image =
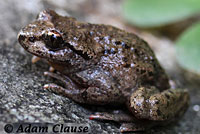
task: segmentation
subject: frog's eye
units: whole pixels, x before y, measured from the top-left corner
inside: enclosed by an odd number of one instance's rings
[[[50,30],[47,34],[43,34],[42,39],[43,37],[44,42],[48,48],[53,49],[58,49],[63,47],[64,46],[64,42],[62,36],[57,31],[53,30],[51,32]]]
[[[34,42],[35,41],[35,37],[30,37],[27,39],[31,42]]]

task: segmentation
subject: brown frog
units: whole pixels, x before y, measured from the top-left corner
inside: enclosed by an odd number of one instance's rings
[[[44,74],[64,82],[65,88],[55,84],[46,84],[44,88],[65,96],[79,103],[99,105],[120,105],[127,108],[129,112],[97,113],[90,116],[90,119],[109,120],[123,123],[120,128],[121,132],[146,130],[146,129],[156,125],[165,124],[176,120],[184,114],[189,104],[189,96],[187,90],[177,89],[171,89],[170,86],[168,77],[156,58],[153,52],[146,42],[134,34],[125,31],[109,25],[84,23],[78,21],[74,18],[70,17],[64,17],[51,10],[47,10],[40,12],[36,20],[25,27],[18,33],[18,39],[23,48],[34,55],[47,60],[50,65],[57,70],[57,73],[47,72]]]

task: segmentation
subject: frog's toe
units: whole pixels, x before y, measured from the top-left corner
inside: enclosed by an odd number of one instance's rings
[[[139,124],[133,123],[123,123],[120,127],[120,132],[124,133],[125,132],[141,132],[146,130],[147,128],[144,126]]]
[[[54,69],[51,65],[49,68],[49,72],[54,72],[55,71],[55,67]]]
[[[48,84],[46,84],[42,87],[45,87],[43,88],[49,91],[53,92],[57,94],[64,94],[62,93],[66,90],[64,88],[56,84],[52,83]]]
[[[94,115],[90,115],[89,118],[91,120],[113,120],[113,118],[111,114],[110,115],[106,113],[97,113],[99,112],[95,113]]]
[[[46,72],[48,71],[44,72],[45,77],[46,76],[50,76],[50,77],[58,79],[60,76],[55,73],[51,72]]]
[[[51,72],[44,72],[44,75],[47,76],[54,78],[63,82],[63,83],[67,83],[69,80],[68,81],[67,77],[63,76],[63,75]]]
[[[33,56],[31,60],[32,63],[35,63],[41,59],[40,57],[34,56]]]
[[[142,123],[137,121],[134,117],[128,114],[124,113],[115,113],[117,114],[113,113],[112,114],[110,113],[103,112],[99,113],[101,112],[97,112],[93,115],[90,115],[89,118],[91,120],[100,120],[113,121],[117,122],[121,124],[120,129],[121,132],[133,132],[144,131],[150,128],[152,126],[149,123],[143,122]]]
[[[105,120],[109,121],[122,122],[132,122],[134,119],[135,118],[131,115],[127,113],[113,113],[101,112],[97,112],[93,115],[90,115],[89,119],[92,120]]]

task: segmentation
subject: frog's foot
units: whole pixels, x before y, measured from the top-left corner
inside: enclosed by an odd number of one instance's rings
[[[131,115],[127,113],[121,112],[120,113],[118,112],[109,113],[105,112],[96,112],[95,114],[91,115],[90,115],[89,119],[92,120],[105,120],[109,121],[122,122],[132,122],[134,119],[135,118]]]
[[[137,132],[146,131],[148,128],[145,126],[141,124],[141,125],[137,123],[122,123],[122,125],[120,127],[120,132],[124,133],[125,132]]]
[[[92,120],[103,120],[119,122],[121,124],[120,129],[121,132],[132,132],[143,131],[147,130],[150,126],[148,123],[148,126],[145,122],[141,122],[135,121],[138,119],[136,119],[131,115],[127,113],[111,113],[113,114],[104,112],[100,113],[98,112],[93,115],[90,115],[89,119]]]
[[[62,87],[53,83],[49,83],[51,84],[46,84],[42,87],[44,87],[44,89],[48,90],[57,94],[64,94],[65,93],[65,89]]]
[[[73,88],[67,89],[60,86],[56,84],[52,83],[48,84],[46,84],[44,85],[44,89],[46,89],[50,91],[60,95],[63,96],[70,98],[76,101],[77,102],[81,103],[85,102],[84,97],[84,90],[81,90]]]
[[[59,74],[51,72],[44,72],[44,75],[47,76],[54,78],[61,81],[67,86],[66,84],[70,83],[73,84],[73,83],[68,77],[61,74]],[[75,86],[74,84],[73,86]]]
[[[33,56],[31,60],[32,63],[35,63],[41,59],[40,57],[34,56]]]
[[[65,86],[65,88],[56,84],[52,83],[50,84],[46,84],[44,85],[44,89],[46,89],[62,96],[64,96],[74,100],[75,101],[81,103],[85,102],[85,89],[79,89],[68,77],[61,74],[54,73],[50,72],[44,72],[45,77],[46,76],[49,76],[59,80],[62,81]]]
[[[141,87],[134,92],[132,93],[128,106],[129,108],[132,112],[135,117],[139,119],[144,119],[153,121],[157,121],[166,122],[175,121],[184,114],[186,110],[189,105],[189,95],[187,91],[188,90],[176,89],[171,89],[165,90],[161,92],[157,89],[154,87]]]

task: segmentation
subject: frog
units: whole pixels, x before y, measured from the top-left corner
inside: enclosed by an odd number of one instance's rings
[[[37,57],[36,59],[44,59],[52,67],[51,71],[44,72],[44,75],[54,78],[63,83],[63,86],[53,83],[45,84],[43,88],[66,97],[80,104],[108,106],[118,106],[124,110],[114,110],[111,112],[96,112],[88,117],[92,120],[111,121],[120,123],[120,128],[118,129],[122,132],[139,131],[144,131],[156,126],[170,124],[168,123],[175,122],[183,116],[189,105],[189,94],[187,90],[170,86],[170,80],[164,69],[162,68],[153,51],[150,47],[147,42],[135,34],[126,31],[110,25],[100,24],[93,24],[79,21],[72,17],[59,15],[53,10],[47,9],[39,13],[35,21],[22,28],[18,34],[18,40],[21,46],[27,51]]]

